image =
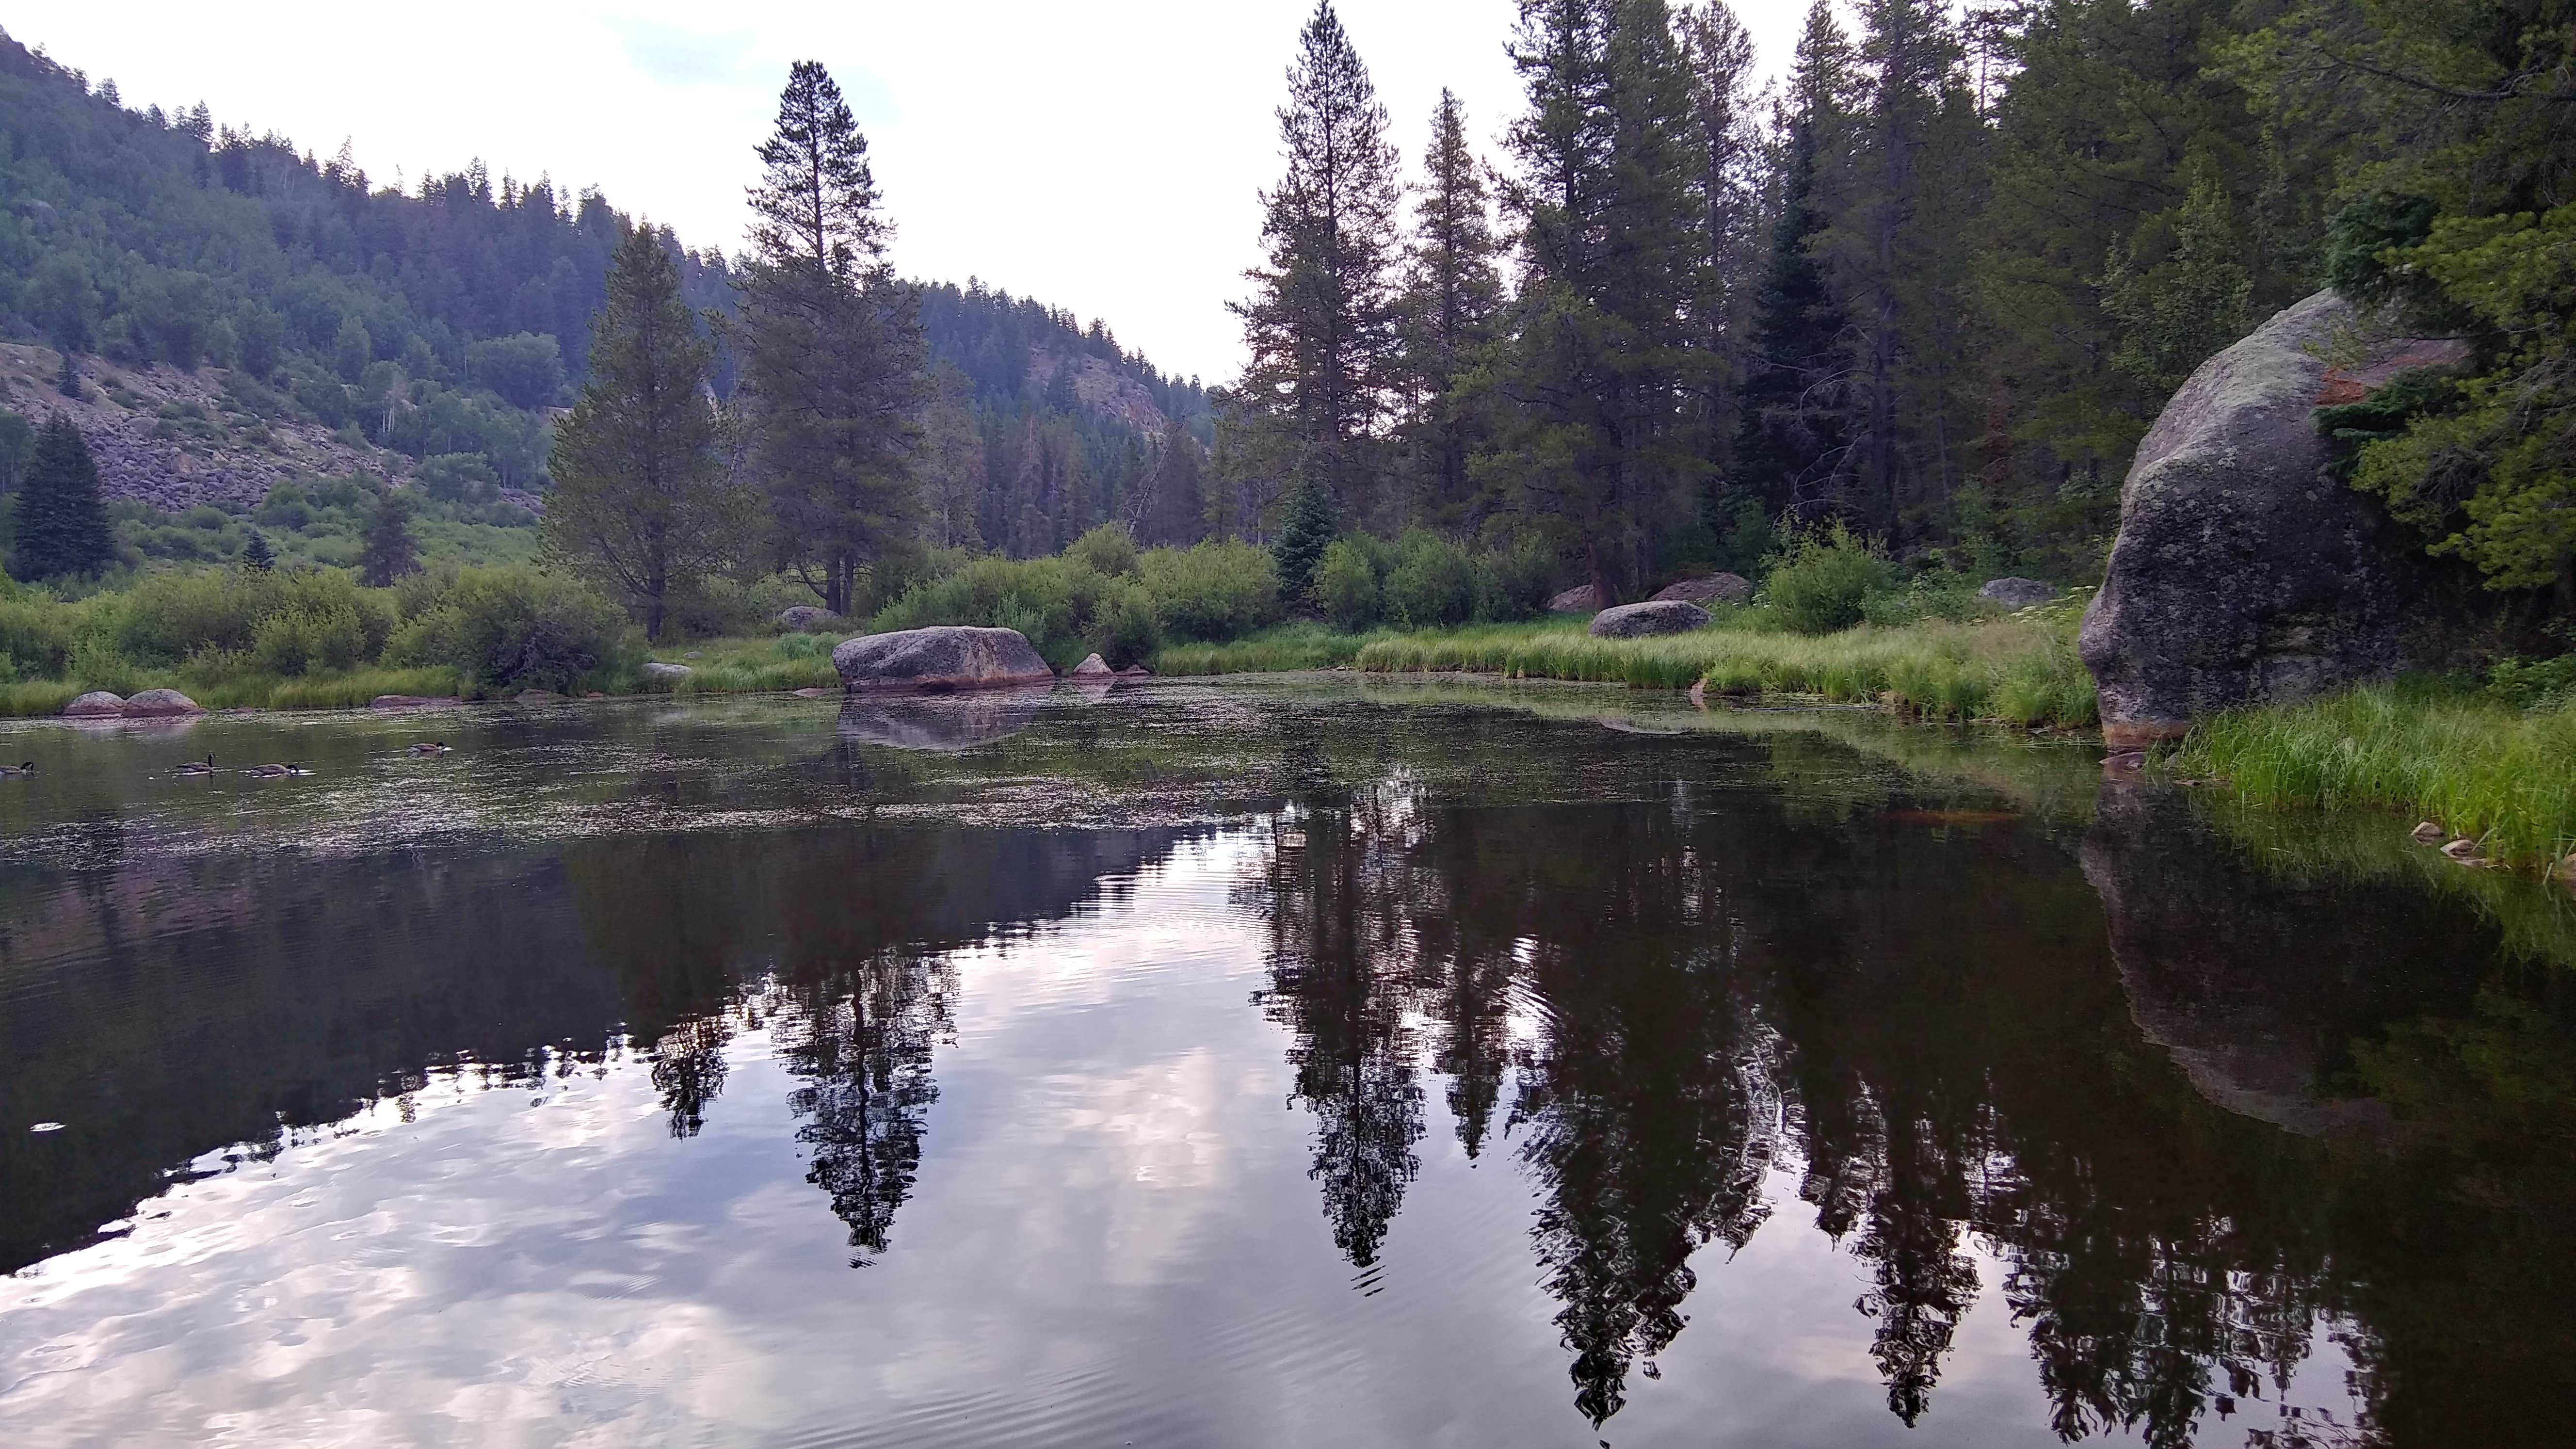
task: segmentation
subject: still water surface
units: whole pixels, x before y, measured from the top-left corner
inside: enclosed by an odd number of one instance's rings
[[[1157,686],[861,706],[781,700],[201,722],[181,730],[0,730],[0,754],[43,765],[0,791],[0,1271],[0,1442],[1006,1445],[2452,1445],[2564,1442],[2576,1345],[2576,1024],[2563,897],[2425,862],[2390,822],[2265,820],[2157,788],[2101,785],[2088,749],[1830,714],[1705,715],[1582,689]],[[167,777],[209,749],[225,764],[303,758],[310,778]]]

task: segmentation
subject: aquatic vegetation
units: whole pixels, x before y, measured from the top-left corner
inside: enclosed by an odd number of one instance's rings
[[[2526,711],[2434,681],[2418,680],[2353,689],[2309,704],[2233,713],[2198,723],[2171,763],[2178,772],[2223,777],[2242,800],[2271,807],[2381,806],[2428,817],[2454,835],[2476,838],[2484,856],[2515,865],[2558,861],[2576,849],[2576,706]]]
[[[1372,641],[1357,652],[1357,667],[1378,671],[1454,671],[1621,683],[1650,688],[1685,688],[1704,681],[1709,693],[1812,695],[1834,702],[1886,705],[1920,717],[2076,727],[2096,720],[2093,687],[2074,650],[2074,612],[2068,607],[1973,623],[1925,622],[1898,628],[1857,627],[1817,637],[1736,626],[1730,617],[1694,633],[1639,640],[1592,639],[1579,625],[1486,626],[1446,632],[1400,635]]]

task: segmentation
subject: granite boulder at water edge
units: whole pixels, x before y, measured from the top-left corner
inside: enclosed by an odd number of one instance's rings
[[[121,713],[130,718],[170,718],[200,715],[208,712],[184,693],[174,689],[155,688],[141,691],[124,702]]]
[[[2117,751],[2183,735],[2195,718],[2236,707],[2297,700],[2434,659],[2457,647],[2471,613],[2459,575],[2426,558],[2421,541],[2389,518],[2383,505],[2325,474],[2327,451],[2312,416],[2318,406],[2354,402],[2403,371],[2460,362],[2463,344],[2408,336],[2330,293],[2319,293],[2283,311],[2195,371],[2142,440],[2122,491],[2120,526],[2101,589],[2086,611],[2079,649],[2097,684],[2107,745]]]
[[[948,690],[1007,686],[1053,681],[1053,672],[1021,632],[1003,628],[941,626],[863,636],[844,641],[834,649],[833,664],[847,690]]]
[[[80,695],[64,707],[63,715],[72,718],[123,718],[125,700],[121,697],[108,691],[91,691]]]
[[[1588,632],[1595,638],[1638,638],[1683,633],[1703,627],[1713,619],[1709,612],[1692,603],[1677,601],[1651,601],[1609,608],[1594,616]]]

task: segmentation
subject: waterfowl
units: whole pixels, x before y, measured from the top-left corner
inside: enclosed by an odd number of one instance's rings
[[[257,778],[276,778],[290,776],[302,776],[309,773],[298,761],[285,764],[262,764],[251,769],[247,772]]]
[[[451,752],[451,748],[442,742],[423,742],[409,746],[408,753],[415,756],[430,756],[441,755]]]
[[[211,753],[201,761],[192,760],[183,762],[176,767],[173,773],[182,776],[202,776],[216,773],[215,758]]]
[[[16,766],[0,765],[0,778],[9,778],[32,777],[36,772],[36,766],[31,760]]]

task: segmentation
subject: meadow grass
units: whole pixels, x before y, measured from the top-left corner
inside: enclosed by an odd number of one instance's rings
[[[2007,618],[1972,622],[1925,622],[1890,628],[1864,626],[1818,637],[1719,625],[1690,633],[1637,640],[1594,639],[1578,624],[1500,625],[1392,636],[1367,643],[1355,656],[1359,668],[1380,672],[1483,672],[1515,677],[1617,682],[1648,688],[1686,688],[1704,681],[1709,693],[1811,695],[1830,701],[1882,705],[1922,717],[2079,727],[2096,721],[2093,686],[2075,653],[2072,614],[2036,611]]]
[[[781,637],[724,638],[676,644],[652,651],[654,659],[686,665],[692,673],[674,681],[643,679],[639,686],[643,692],[688,695],[767,692],[816,687],[836,688],[841,684],[830,657],[838,636],[792,634]]]
[[[456,671],[443,667],[362,669],[285,678],[263,673],[234,673],[212,680],[182,668],[173,671],[137,670],[113,681],[122,695],[157,687],[178,689],[204,708],[323,709],[366,707],[377,696],[391,694],[438,698],[460,696],[462,684]],[[0,717],[36,717],[56,714],[91,686],[55,681],[18,681],[0,685]]]
[[[1319,623],[1303,622],[1274,627],[1239,639],[1218,643],[1191,642],[1166,645],[1155,654],[1149,666],[1160,676],[1204,676],[1235,673],[1277,673],[1350,666],[1364,647],[1375,641],[1395,636],[1382,631],[1359,634],[1338,633]]]
[[[2431,680],[2360,687],[2307,704],[2237,712],[2198,722],[2170,763],[2176,771],[2220,777],[2243,801],[2273,807],[2376,806],[2427,817],[2455,835],[2477,838],[2486,856],[2513,865],[2560,862],[2576,850],[2576,704],[2529,712]]]

